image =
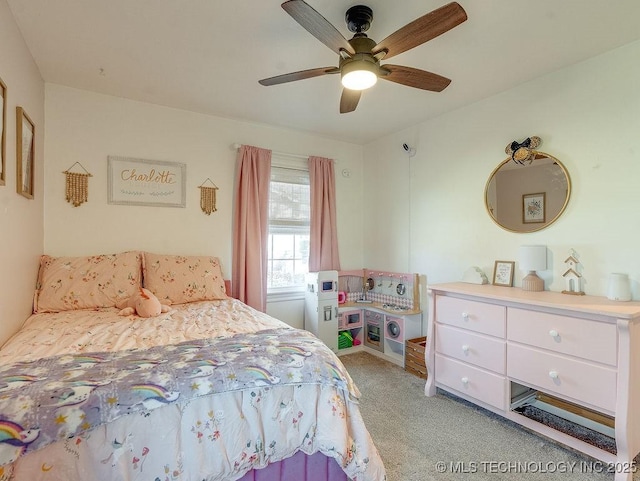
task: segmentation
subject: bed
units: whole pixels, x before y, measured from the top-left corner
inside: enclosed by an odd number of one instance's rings
[[[280,480],[331,480],[378,481],[386,479],[383,463],[364,424],[357,404],[360,393],[337,356],[313,335],[297,329],[226,296],[219,260],[215,257],[159,255],[145,252],[128,252],[110,255],[79,257],[42,256],[34,301],[34,312],[0,350],[0,480],[33,481],[143,480],[147,481]],[[119,305],[142,285],[171,307],[169,312],[150,318],[119,315]]]

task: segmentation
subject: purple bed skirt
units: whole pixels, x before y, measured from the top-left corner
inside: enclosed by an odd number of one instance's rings
[[[319,452],[312,455],[307,455],[302,452],[297,452],[296,454],[279,462],[273,463],[261,469],[255,469],[245,474],[239,481],[348,481],[348,477],[333,458],[330,458]]]

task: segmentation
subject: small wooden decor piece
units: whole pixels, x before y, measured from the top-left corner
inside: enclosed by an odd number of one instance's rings
[[[65,191],[66,201],[72,203],[74,207],[77,207],[88,200],[88,178],[93,176],[78,162],[75,162],[70,168],[62,172],[66,175]],[[77,164],[85,172],[70,172]]]
[[[464,273],[462,278],[462,282],[477,284],[483,285],[484,284],[488,284],[488,279],[485,273],[479,267],[475,266],[470,266]]]
[[[212,179],[208,178],[199,186],[201,192],[201,196],[200,205],[203,212],[207,215],[217,211],[216,202],[216,192],[219,188],[210,180]],[[204,186],[208,181],[212,186]]]
[[[566,289],[562,291],[563,294],[578,295],[586,295],[581,289],[581,279],[582,277],[579,271],[579,266],[578,255],[572,248],[570,254],[564,262],[567,266],[567,270],[562,274],[565,279]]]

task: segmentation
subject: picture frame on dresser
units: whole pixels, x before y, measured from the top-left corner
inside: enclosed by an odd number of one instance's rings
[[[7,184],[6,183],[6,164],[5,160],[6,156],[6,121],[7,99],[7,86],[0,77],[0,186]]]
[[[16,107],[16,136],[17,140],[16,147],[16,152],[17,192],[21,195],[29,199],[34,199],[35,141],[35,126],[33,122],[21,106]]]
[[[493,285],[499,286],[512,287],[514,274],[515,261],[502,261],[496,260],[494,266]]]

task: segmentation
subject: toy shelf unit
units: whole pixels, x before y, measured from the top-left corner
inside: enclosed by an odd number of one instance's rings
[[[362,311],[361,309],[345,308],[338,308],[338,349],[344,353],[351,352],[354,348],[362,345],[364,334],[364,325]]]

